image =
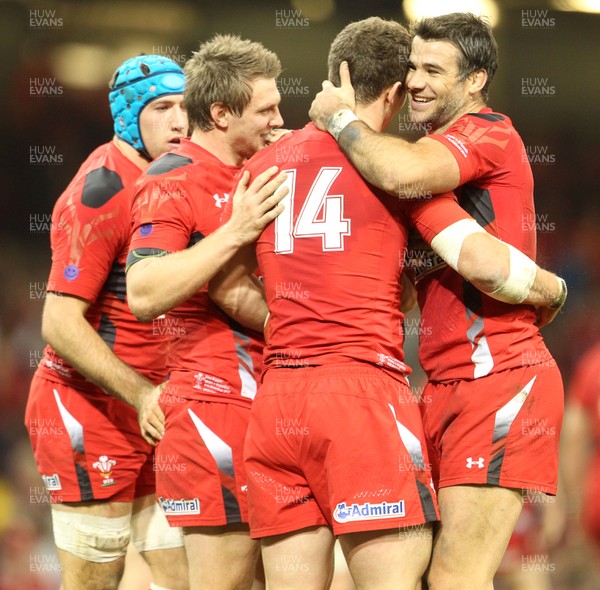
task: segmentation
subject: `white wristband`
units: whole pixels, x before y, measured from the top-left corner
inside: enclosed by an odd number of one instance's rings
[[[338,111],[330,118],[327,124],[327,130],[334,138],[337,142],[340,133],[344,128],[352,122],[358,120],[358,118],[351,110],[346,108]]]

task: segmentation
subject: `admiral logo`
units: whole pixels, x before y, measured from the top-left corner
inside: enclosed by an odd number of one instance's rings
[[[384,502],[372,504],[368,502],[363,504],[352,504],[348,506],[343,502],[337,505],[333,515],[336,522],[343,523],[355,521],[376,520],[389,518],[404,517],[405,513],[404,500],[391,503]]]
[[[42,475],[42,477],[46,490],[50,491],[54,491],[61,490],[62,488],[61,482],[58,474],[54,474],[50,476]]]
[[[165,514],[184,515],[201,514],[199,498],[195,498],[188,500],[182,499],[180,500],[158,497],[159,503],[162,509]]]

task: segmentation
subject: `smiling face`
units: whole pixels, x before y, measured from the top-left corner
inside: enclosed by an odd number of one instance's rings
[[[239,117],[233,113],[229,112],[228,123],[229,140],[235,153],[242,161],[250,157],[259,150],[268,145],[271,132],[284,124],[278,107],[281,98],[274,78],[258,78],[252,84],[252,98]]]
[[[470,111],[475,104],[469,92],[470,85],[469,78],[461,80],[459,74],[459,65],[460,53],[457,47],[447,41],[432,40],[428,42],[417,36],[413,39],[409,63],[406,84],[409,95],[409,110],[413,122],[429,126],[432,132],[442,130],[463,114]]]
[[[183,106],[183,96],[178,94],[160,97],[147,104],[141,112],[139,119],[140,131],[144,145],[149,155],[154,159],[163,153],[171,150],[178,146],[181,139],[187,136],[188,130],[188,123],[187,114]]]

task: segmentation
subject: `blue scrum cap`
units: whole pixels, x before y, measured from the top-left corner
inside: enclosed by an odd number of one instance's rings
[[[139,117],[143,108],[152,101],[164,95],[182,94],[184,89],[185,77],[182,69],[177,63],[166,57],[158,55],[141,55],[127,60],[117,68],[109,85],[110,89],[109,98],[111,111],[114,122],[114,130],[117,136],[148,156],[142,139],[139,124]]]

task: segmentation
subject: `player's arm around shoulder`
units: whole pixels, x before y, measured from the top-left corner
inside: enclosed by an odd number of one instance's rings
[[[388,193],[401,199],[420,195],[424,196],[452,190],[460,184],[460,171],[457,161],[449,149],[437,141],[425,138],[413,143],[397,137],[374,131],[365,123],[359,120],[353,112],[356,108],[354,91],[347,62],[342,62],[339,69],[341,84],[339,88],[327,81],[323,83],[323,89],[314,99],[309,114],[316,126],[323,130],[327,130],[338,142],[339,146],[367,181]]]
[[[440,142],[427,138],[423,138],[416,142],[412,143],[395,136],[375,132],[363,122],[350,125],[341,133],[338,142],[342,149],[366,180],[390,194],[399,198],[412,198],[452,190],[460,184],[460,171],[456,160],[450,151]]]
[[[534,261],[513,246],[498,239],[487,232],[459,206],[453,194],[449,193],[412,204],[408,211],[411,221],[439,256],[451,267],[482,292],[497,300],[511,304],[529,304],[538,307],[538,326],[543,326],[552,321],[564,303],[567,292],[564,280],[536,265]]]
[[[278,169],[272,166],[249,183],[249,173],[244,173],[234,196],[234,204],[231,218],[217,229],[191,247],[173,253],[159,252],[148,256],[133,247],[128,259],[127,294],[130,308],[139,321],[149,321],[186,301],[207,284],[241,247],[254,241],[268,223],[274,219],[284,208],[279,203],[287,193],[287,187],[278,191],[287,177],[284,173],[274,177]]]

